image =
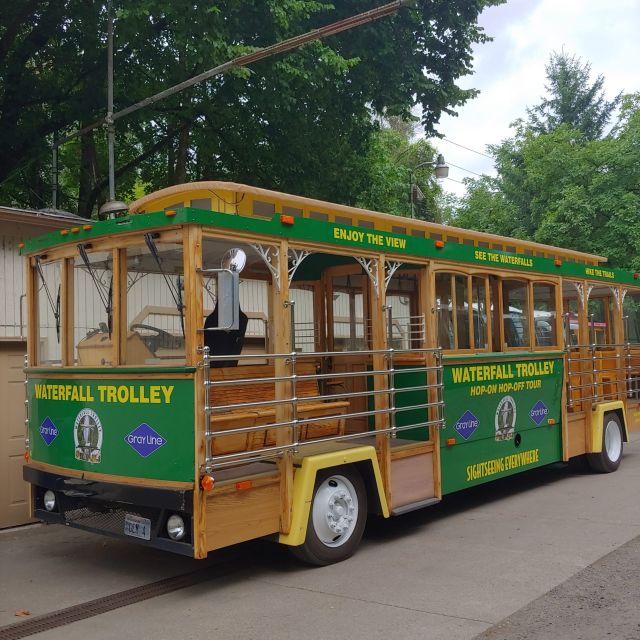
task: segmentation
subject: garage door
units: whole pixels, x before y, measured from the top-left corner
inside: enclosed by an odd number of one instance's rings
[[[26,342],[0,342],[0,529],[30,522],[29,512],[30,510],[28,485],[22,480],[22,467],[24,460],[24,383],[23,360],[26,349]]]

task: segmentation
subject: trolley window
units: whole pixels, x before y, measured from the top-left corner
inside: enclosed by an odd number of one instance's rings
[[[60,302],[61,290],[61,260],[44,263],[39,256],[34,259],[37,273],[37,300],[38,316],[37,361],[40,366],[61,366],[61,306]]]
[[[535,345],[539,347],[552,346],[557,345],[556,298],[556,286],[548,283],[533,283],[533,290],[534,319],[535,339]]]
[[[175,236],[168,241],[161,236],[155,237],[146,233],[141,244],[127,248],[126,260],[127,270],[127,299],[127,333],[125,359],[127,365],[180,365],[185,363],[183,254],[182,245],[175,242]]]
[[[640,291],[628,291],[624,299],[623,311],[625,323],[626,341],[633,344],[640,344]]]
[[[530,347],[529,326],[529,287],[526,281],[506,279],[502,281],[502,308],[504,335],[505,346],[512,348]]]

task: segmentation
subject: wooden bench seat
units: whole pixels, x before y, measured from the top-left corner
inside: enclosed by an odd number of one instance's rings
[[[264,378],[272,378],[275,374],[273,365],[250,365],[244,366],[210,369],[210,380],[215,381],[230,381],[242,379],[252,379],[257,381],[251,384],[215,386],[210,388],[209,401],[210,406],[217,407],[245,402],[271,401],[275,399],[275,382],[258,382]],[[305,402],[304,398],[320,396],[317,381],[309,379],[296,381],[297,409],[298,419],[302,421],[299,426],[299,439],[304,440],[344,434],[345,418],[341,417],[329,420],[316,421],[312,419],[328,416],[344,416],[350,405],[349,401],[337,401],[328,396],[326,401],[310,400]],[[221,431],[242,427],[267,426],[275,422],[276,406],[267,406],[261,407],[228,409],[220,413],[212,413],[210,417],[212,431]],[[247,450],[255,450],[267,446],[274,446],[276,442],[276,429],[266,429],[254,432],[216,436],[213,440],[212,452],[217,455]],[[297,363],[296,371],[297,375],[314,375],[316,371],[314,363]]]

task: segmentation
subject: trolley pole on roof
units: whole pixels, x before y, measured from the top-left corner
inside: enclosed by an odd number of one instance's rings
[[[120,204],[114,201],[115,195],[115,171],[114,167],[115,121],[181,91],[233,69],[247,66],[257,61],[298,48],[309,42],[322,39],[395,13],[403,7],[413,5],[415,0],[397,0],[345,19],[330,24],[244,55],[237,57],[116,112],[113,111],[113,28],[112,1],[108,0],[107,8],[108,14],[108,66],[107,81],[108,99],[107,112],[105,117],[54,142],[55,149],[66,142],[102,126],[107,125],[109,173],[109,200],[100,210],[115,213],[114,209],[108,207],[109,203]]]
[[[107,111],[105,119],[107,130],[108,162],[108,200],[100,208],[99,213],[99,217],[113,217],[128,209],[126,203],[115,200],[115,125],[113,116],[114,100],[113,102],[114,86],[113,42],[114,22],[112,7],[112,0],[108,0],[107,5]]]
[[[114,21],[112,11],[112,1],[108,0],[107,9],[108,15],[107,38],[108,46],[107,85],[107,107],[106,122],[108,134],[108,160],[109,200],[115,200],[114,148],[115,142],[115,127],[113,117],[113,86],[114,82],[113,71],[113,35]]]

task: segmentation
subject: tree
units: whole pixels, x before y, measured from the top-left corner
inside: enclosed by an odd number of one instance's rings
[[[527,110],[529,127],[536,133],[550,133],[563,124],[567,125],[582,132],[589,140],[601,137],[614,111],[620,103],[621,93],[610,101],[606,101],[603,87],[605,78],[600,74],[592,84],[590,80],[591,68],[590,63],[582,63],[579,57],[572,56],[564,52],[558,53],[553,52],[546,67],[546,76],[549,84],[545,87],[549,95],[543,98],[540,104]]]
[[[423,109],[422,123],[428,135],[434,132],[442,112],[450,113],[475,95],[475,91],[462,89],[455,82],[471,71],[471,46],[487,39],[476,21],[481,10],[502,0],[419,0],[414,7],[402,9],[397,15],[222,76],[170,98],[117,123],[117,157],[118,197],[123,198],[135,185],[146,184],[150,189],[189,179],[217,178],[239,180],[354,204],[368,175],[362,162],[375,128],[376,113],[408,119],[417,104]],[[50,145],[53,137],[98,120],[105,112],[105,4],[70,0],[25,0],[0,6],[0,138],[4,144],[0,162],[0,197],[14,204],[36,206],[47,204],[50,181]],[[346,0],[338,4],[323,0],[266,0],[257,4],[227,0],[204,6],[188,0],[113,0],[116,13],[116,110],[236,56],[371,8],[371,0]],[[102,131],[93,131],[60,151],[65,164],[61,180],[63,206],[88,216],[105,197],[106,169]]]
[[[411,129],[400,127],[395,123],[391,126],[384,126],[373,133],[369,139],[369,147],[363,163],[362,174],[364,178],[361,189],[355,204],[360,207],[407,217],[411,215],[410,187],[417,184],[423,195],[422,201],[414,201],[413,216],[419,219],[437,221],[441,219],[439,200],[442,191],[434,178],[434,169],[430,162],[436,156],[436,151],[426,140],[422,139],[412,143],[409,138]]]
[[[588,139],[584,133],[563,123],[550,133],[537,134],[530,129],[519,127],[514,138],[490,148],[496,161],[497,177],[468,181],[468,192],[451,223],[459,226],[529,239],[548,244],[606,256],[612,266],[640,270],[640,94],[623,98],[620,116],[611,136],[603,139]]]

